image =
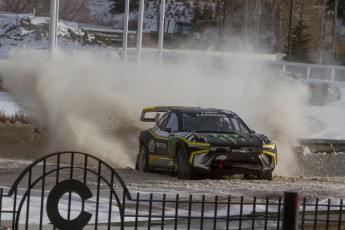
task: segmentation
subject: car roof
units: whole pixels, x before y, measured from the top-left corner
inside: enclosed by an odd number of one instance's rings
[[[184,108],[177,108],[170,110],[173,111],[178,111],[182,113],[197,113],[204,112],[221,113],[233,113],[233,114],[235,113],[229,110],[220,109],[208,108],[192,107],[186,107]]]

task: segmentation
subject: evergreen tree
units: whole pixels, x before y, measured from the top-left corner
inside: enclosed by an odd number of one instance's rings
[[[193,18],[191,22],[193,25],[193,30],[196,31],[202,31],[202,29],[207,27],[210,26],[216,26],[218,21],[214,14],[214,7],[213,7],[211,2],[209,1],[205,1],[201,2],[200,0],[197,0],[194,2],[194,6],[192,10],[192,14]]]
[[[192,9],[192,13],[193,17],[191,21],[192,25],[193,25],[194,31],[200,31],[201,29],[200,21],[203,20],[203,14],[202,9],[203,11],[201,4],[199,0],[195,0],[194,3],[194,7]]]
[[[308,57],[309,43],[310,45],[311,39],[311,34],[307,33],[308,26],[306,26],[302,19],[300,19],[297,24],[293,29],[292,27],[291,35],[290,52],[290,56],[287,61],[311,62]]]
[[[109,11],[111,14],[124,13],[125,9],[125,0],[108,0],[108,1],[110,4]],[[137,10],[139,6],[139,0],[130,0],[129,5],[129,9],[130,11],[135,10]]]

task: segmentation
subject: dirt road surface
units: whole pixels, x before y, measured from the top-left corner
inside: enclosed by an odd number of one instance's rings
[[[299,176],[295,177],[275,176],[273,181],[255,180],[254,178],[248,179],[244,179],[240,176],[216,177],[201,178],[194,180],[180,180],[168,174],[154,173],[142,173],[130,168],[115,168],[123,179],[131,192],[137,192],[166,194],[172,196],[178,193],[182,196],[195,195],[224,195],[253,197],[264,198],[268,196],[272,198],[282,196],[285,191],[298,191],[302,197],[327,199],[328,198],[343,199],[345,195],[345,154],[341,153],[335,154],[308,154],[304,156],[300,156],[300,162],[303,173]],[[22,170],[34,160],[43,155],[49,153],[49,149],[48,136],[44,130],[30,125],[12,124],[0,124],[0,183],[1,187],[10,187]],[[134,149],[136,143],[131,143]]]

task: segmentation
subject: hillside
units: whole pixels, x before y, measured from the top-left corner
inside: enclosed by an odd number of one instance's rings
[[[0,58],[7,56],[9,51],[13,48],[24,48],[47,49],[49,41],[49,17],[37,17],[27,14],[20,14],[0,13]],[[104,39],[94,34],[88,32],[81,29],[76,22],[70,22],[62,20],[59,20],[58,27],[58,42],[59,46],[66,50],[71,49],[77,49],[80,47],[85,46],[89,49],[93,47],[106,47],[108,43]]]

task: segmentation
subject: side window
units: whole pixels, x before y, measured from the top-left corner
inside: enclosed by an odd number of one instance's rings
[[[245,127],[243,123],[240,123],[240,128],[243,133],[250,133],[250,132],[247,127]]]
[[[170,116],[169,121],[168,120],[166,127],[164,128],[168,128],[172,131],[170,132],[174,132],[178,131],[178,118],[176,114],[174,113],[173,112]]]
[[[238,123],[238,120],[233,118],[230,120],[232,120],[235,130],[236,131],[240,131],[241,129]]]
[[[165,114],[161,117],[157,123],[157,124],[162,131],[164,129],[166,124],[168,120],[169,114],[165,113],[167,114]]]

